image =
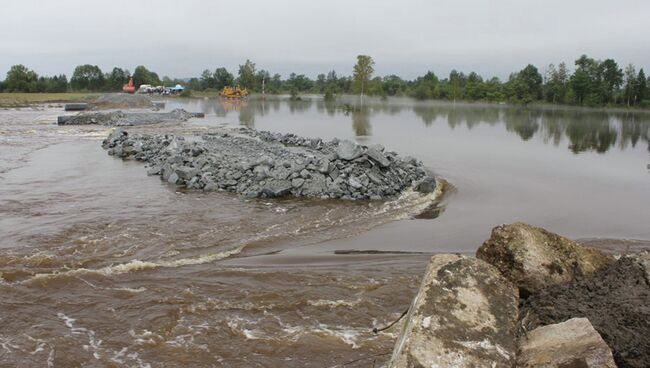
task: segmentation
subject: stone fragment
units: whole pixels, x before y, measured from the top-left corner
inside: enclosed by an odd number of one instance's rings
[[[188,180],[195,176],[199,174],[199,170],[191,167],[185,166],[180,166],[175,169],[175,173],[177,174],[179,178],[186,180]]]
[[[435,190],[436,186],[436,179],[430,176],[427,176],[424,178],[416,185],[415,189],[420,192],[426,194],[431,193]]]
[[[291,193],[291,190],[293,187],[291,182],[287,180],[271,180],[267,181],[260,192],[268,197],[281,197]]]
[[[425,367],[513,367],[516,357],[516,325],[518,302],[516,288],[500,274],[497,269],[481,260],[460,255],[442,254],[432,257],[418,292],[411,305],[388,366],[392,368]]]
[[[300,178],[294,178],[296,179],[292,179],[291,183],[293,188],[298,188],[302,186],[305,181],[304,179]]]
[[[369,157],[375,161],[382,167],[387,167],[391,165],[391,163],[378,148],[374,146],[370,146],[367,150],[366,153]]]
[[[519,354],[517,358],[517,368],[523,368],[617,368],[610,348],[586,318],[573,318],[561,323],[540,327],[519,338]]]
[[[614,263],[613,257],[595,249],[583,246],[571,240],[537,227],[522,223],[496,226],[492,231],[491,237],[477,250],[477,257],[497,267],[504,276],[518,286],[522,297],[526,297],[532,293],[537,292],[548,285],[568,282],[578,275],[590,275],[599,270]]]
[[[348,180],[348,184],[353,188],[358,189],[362,187],[362,184],[360,180],[355,176],[350,176],[350,177]]]
[[[340,159],[350,161],[355,159],[361,156],[363,152],[363,148],[355,143],[348,140],[341,140],[338,144],[336,151],[337,155]]]

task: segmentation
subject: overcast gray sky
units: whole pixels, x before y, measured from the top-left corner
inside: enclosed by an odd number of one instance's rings
[[[312,76],[334,69],[340,74],[349,75],[357,54],[370,54],[376,61],[376,71],[379,75],[396,74],[410,79],[429,70],[445,76],[453,67],[466,72],[473,70],[486,77],[494,75],[502,78],[531,62],[542,70],[544,65],[565,61],[570,65],[582,53],[601,59],[612,57],[622,66],[632,62],[638,67],[650,68],[650,0],[463,0],[447,1],[393,0],[261,1],[253,0],[206,1],[194,0],[114,0],[100,1],[78,0],[2,0],[0,23],[0,79],[12,65],[22,63],[44,75],[64,73],[70,76],[75,66],[84,63],[96,64],[106,71],[118,66],[131,70],[142,63],[162,76],[182,77],[197,76],[204,70],[224,66],[234,73],[239,65],[248,57],[260,68],[286,75],[292,72]]]

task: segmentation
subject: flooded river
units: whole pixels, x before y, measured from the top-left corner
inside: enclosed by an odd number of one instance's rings
[[[385,203],[312,200],[245,200],[233,194],[181,190],[147,175],[142,164],[108,157],[99,144],[109,131],[104,127],[59,127],[53,124],[62,109],[57,105],[0,112],[0,367],[282,367],[379,366],[388,359],[397,332],[395,328],[376,335],[371,329],[389,324],[408,307],[430,254],[441,252],[473,253],[496,224],[521,220],[575,238],[587,238],[598,244],[645,244],[650,238],[650,114],[559,108],[531,108],[427,102],[399,99],[359,101],[346,97],[332,104],[309,96],[301,102],[277,97],[238,102],[169,99],[166,110],[181,107],[207,116],[178,126],[142,127],[138,130],[176,133],[201,132],[224,123],[324,139],[349,138],[364,144],[379,143],[402,154],[414,156],[453,185],[441,204],[422,213],[423,204],[403,199]],[[375,251],[350,254],[342,250]]]

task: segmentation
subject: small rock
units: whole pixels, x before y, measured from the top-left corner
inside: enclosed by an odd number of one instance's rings
[[[387,167],[391,165],[391,163],[384,155],[379,149],[374,146],[372,146],[367,149],[366,153],[369,157],[375,161],[382,167]]]
[[[424,178],[416,185],[415,189],[420,192],[426,194],[431,193],[435,190],[436,186],[436,179],[432,177],[428,176]]]
[[[362,187],[362,184],[358,178],[354,176],[350,176],[350,177],[348,180],[348,184],[352,187],[356,189],[358,189]]]
[[[304,179],[300,178],[294,178],[296,179],[292,179],[291,183],[293,188],[298,188],[302,186],[305,181]]]
[[[617,368],[610,348],[586,318],[573,318],[561,323],[540,327],[519,338],[519,354],[517,358],[517,367],[526,368],[562,368],[569,367],[592,368]]]
[[[262,189],[261,194],[265,195],[268,197],[281,197],[291,193],[291,190],[293,187],[291,182],[287,180],[271,180],[266,183]]]
[[[351,161],[361,156],[363,152],[362,147],[353,142],[348,140],[344,140],[339,142],[336,152],[338,157],[343,160]]]

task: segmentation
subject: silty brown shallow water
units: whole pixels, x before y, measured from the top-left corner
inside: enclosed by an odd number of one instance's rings
[[[166,107],[207,112],[207,118],[180,125],[143,128],[176,133],[203,131],[216,123],[254,124],[256,128],[325,138],[355,138],[364,143],[380,143],[403,154],[416,156],[456,186],[427,220],[408,219],[422,210],[422,202],[407,199],[390,204],[309,200],[245,200],[233,194],[182,191],[147,175],[142,164],[109,158],[99,144],[109,131],[104,127],[58,127],[51,124],[61,109],[47,108],[0,111],[2,167],[0,171],[1,293],[0,308],[0,366],[216,366],[333,366],[360,359],[350,366],[378,365],[387,359],[397,331],[373,334],[372,328],[390,323],[408,306],[430,253],[449,251],[472,253],[496,223],[525,220],[572,237],[650,239],[647,226],[650,176],[646,170],[649,123],[646,114],[626,115],[570,110],[522,110],[505,107],[415,103],[403,100],[372,102],[365,109],[349,111],[317,101],[249,101],[247,106],[224,106],[215,100],[172,101]],[[334,254],[346,249],[417,252],[409,254]]]

